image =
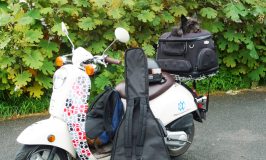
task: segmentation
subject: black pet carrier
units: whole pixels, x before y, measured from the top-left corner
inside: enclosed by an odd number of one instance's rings
[[[212,36],[210,32],[203,30],[198,33],[189,33],[182,36],[174,36],[169,32],[163,34],[159,39],[159,44],[157,50],[157,55],[156,59],[160,66],[162,70],[180,76],[196,78],[203,76],[207,76],[211,74],[216,73],[219,67],[218,64],[218,60],[217,55],[215,51],[214,41],[212,40]]]

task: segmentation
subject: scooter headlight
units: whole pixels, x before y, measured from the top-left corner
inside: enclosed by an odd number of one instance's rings
[[[66,69],[62,68],[61,68],[55,72],[53,79],[53,85],[54,89],[58,89],[58,88],[62,87],[65,82],[67,77],[67,73]]]

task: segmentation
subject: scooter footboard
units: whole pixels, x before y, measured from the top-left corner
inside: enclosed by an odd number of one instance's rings
[[[49,119],[43,120],[35,123],[26,128],[22,133],[18,136],[17,141],[22,144],[31,145],[46,145],[55,146],[63,149],[67,151],[72,157],[76,158],[76,154],[73,145],[71,141],[70,135],[68,131],[67,124],[63,121],[57,118],[50,117]],[[48,137],[52,135],[54,135],[55,139],[52,143],[48,141]]]

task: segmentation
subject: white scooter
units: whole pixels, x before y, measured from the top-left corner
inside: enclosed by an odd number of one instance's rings
[[[17,141],[24,145],[16,156],[16,160],[59,160],[82,159],[109,159],[111,154],[100,155],[91,152],[86,142],[85,129],[85,119],[88,106],[87,101],[90,91],[91,84],[89,75],[92,75],[97,68],[97,63],[106,66],[109,64],[119,64],[120,61],[108,57],[105,53],[116,40],[125,43],[129,40],[129,35],[127,31],[122,28],[116,28],[115,33],[116,39],[108,47],[102,55],[97,55],[93,56],[90,52],[81,47],[75,49],[63,22],[62,29],[72,45],[72,54],[62,56],[56,59],[57,65],[62,66],[54,73],[53,86],[53,91],[49,108],[50,118],[35,123],[28,127],[18,136]],[[194,125],[193,118],[201,122],[206,112],[205,108],[207,97],[203,96],[198,98],[194,92],[168,73],[163,73],[164,83],[160,83],[151,85],[149,90],[150,94],[150,106],[156,118],[160,120],[165,129],[165,142],[168,147],[170,155],[174,157],[178,156],[186,152],[192,142],[194,135]],[[124,88],[126,84],[122,83],[116,87],[121,96],[125,107],[126,106],[125,93]],[[149,60],[147,65],[150,65],[152,72],[159,72],[153,67],[157,65],[155,61]]]

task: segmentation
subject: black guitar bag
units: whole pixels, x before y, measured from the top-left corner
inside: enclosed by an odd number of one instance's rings
[[[164,134],[163,130],[161,126],[154,116],[149,106],[148,89],[148,78],[147,59],[142,49],[138,48],[127,50],[125,55],[126,75],[126,87],[127,105],[126,112],[115,135],[112,152],[111,160],[170,160],[169,154],[164,141]]]

